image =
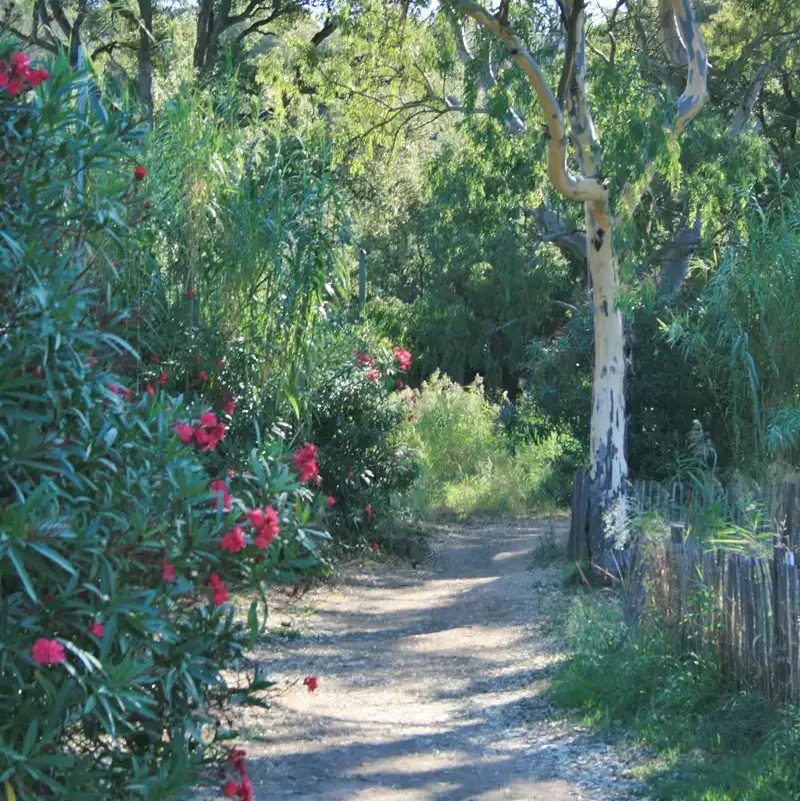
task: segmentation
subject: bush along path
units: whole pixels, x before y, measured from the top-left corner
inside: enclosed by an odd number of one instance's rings
[[[248,741],[240,741],[254,798],[317,801],[462,801],[591,799],[607,801],[641,797],[641,787],[626,777],[633,756],[600,740],[554,712],[546,698],[547,679],[562,656],[547,635],[545,607],[563,601],[556,568],[536,565],[536,543],[558,522],[539,520],[445,527],[436,534],[432,555],[419,570],[380,561],[345,570],[339,582],[272,605],[270,635],[259,655],[276,685],[272,710],[245,710],[241,719]]]

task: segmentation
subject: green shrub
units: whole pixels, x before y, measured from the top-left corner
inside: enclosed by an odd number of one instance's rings
[[[309,421],[307,425],[308,438],[318,444],[322,491],[330,499],[328,526],[338,542],[369,539],[375,541],[384,526],[392,520],[398,496],[407,490],[416,477],[417,465],[413,449],[398,439],[397,432],[411,414],[410,390],[404,389],[404,379],[407,370],[394,353],[384,346],[369,345],[345,333],[329,341],[321,356],[313,387],[308,396]]]
[[[228,434],[224,423],[200,400],[189,400],[149,381],[134,349],[120,335],[122,320],[143,319],[143,308],[128,305],[130,280],[123,259],[140,266],[149,262],[136,235],[146,173],[136,169],[137,141],[144,135],[121,114],[107,114],[94,95],[89,115],[81,121],[73,102],[77,79],[63,62],[40,89],[15,97],[1,92],[0,237],[0,637],[0,782],[21,801],[59,798],[80,801],[187,798],[200,768],[229,734],[219,724],[221,710],[233,704],[260,703],[258,693],[270,686],[244,654],[265,622],[258,609],[267,583],[319,568],[322,533],[314,527],[315,500],[281,441],[265,442],[250,453],[247,469],[230,475],[215,445]],[[253,597],[247,624],[237,621],[226,595],[241,589]],[[249,680],[237,689],[226,684],[222,670],[241,670]],[[74,187],[77,155],[84,157],[85,198]],[[277,519],[261,521],[253,510],[272,506]]]
[[[517,513],[551,507],[555,487],[554,468],[565,453],[565,440],[554,435],[515,441],[506,435],[501,419],[501,408],[487,400],[480,379],[464,388],[437,372],[423,383],[418,393],[412,394],[414,419],[404,432],[405,441],[420,455],[420,475],[411,493],[411,506],[418,512],[439,508],[465,514],[481,511],[507,513]]]

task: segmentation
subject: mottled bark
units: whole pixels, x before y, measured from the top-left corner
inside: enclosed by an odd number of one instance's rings
[[[591,508],[587,532],[592,559],[606,568],[608,515],[625,515],[627,475],[626,446],[625,374],[626,370],[623,319],[617,304],[619,276],[612,243],[613,223],[606,180],[602,177],[600,144],[588,104],[584,11],[582,0],[561,3],[568,40],[557,101],[540,68],[508,24],[504,15],[493,15],[472,0],[442,0],[493,33],[504,43],[511,57],[524,72],[539,101],[547,123],[548,149],[548,176],[554,188],[567,198],[584,202],[586,229],[585,251],[591,276],[591,299],[594,325],[595,353],[591,423]],[[701,108],[707,97],[707,60],[705,46],[689,0],[665,0],[671,3],[671,15],[663,22],[675,28],[675,54],[679,43],[685,50],[688,67],[686,87],[677,103],[671,135],[677,136]],[[622,196],[621,207],[631,214],[656,170],[651,158],[646,170]],[[580,174],[571,174],[566,165],[567,137],[561,103],[569,113],[571,142],[580,162]],[[459,25],[456,34],[456,47],[462,60],[470,56]]]

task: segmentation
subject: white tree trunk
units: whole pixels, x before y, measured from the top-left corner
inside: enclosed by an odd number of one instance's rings
[[[592,306],[594,325],[595,352],[590,443],[590,467],[591,491],[589,543],[593,559],[606,568],[603,557],[610,549],[606,539],[608,516],[612,515],[612,524],[624,517],[626,484],[628,475],[626,456],[625,365],[623,319],[617,306],[619,282],[617,264],[613,253],[611,223],[608,205],[600,202],[586,202],[585,207],[589,267],[592,280]]]

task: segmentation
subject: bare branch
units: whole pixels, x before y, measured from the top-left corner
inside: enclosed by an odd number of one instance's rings
[[[322,28],[310,39],[311,43],[314,47],[318,47],[320,45],[336,31],[338,27],[338,23],[334,20],[330,18],[326,18]]]
[[[664,52],[673,67],[686,67],[689,62],[689,54],[677,24],[676,13],[673,8],[672,0],[658,0],[659,27],[658,29],[659,41]]]
[[[525,74],[541,105],[547,122],[548,146],[547,173],[554,188],[566,197],[581,201],[595,201],[608,202],[608,184],[600,182],[593,177],[578,176],[569,172],[566,165],[567,139],[562,111],[540,67],[508,24],[504,25],[474,0],[444,0],[445,4],[469,16],[495,34],[505,45],[510,55]]]
[[[572,230],[563,223],[556,213],[544,205],[537,208],[526,207],[524,210],[526,215],[536,220],[543,231],[543,241],[552,242],[567,257],[585,266],[587,259],[587,241],[585,233]]]
[[[729,129],[729,134],[734,137],[743,134],[750,126],[750,120],[754,109],[769,73],[776,67],[776,61],[770,61],[759,68],[752,82],[748,87],[742,100],[737,109]]]
[[[574,0],[572,7],[565,23],[567,39],[564,63],[557,91],[557,100],[562,109],[565,105],[566,96],[572,80],[576,52],[578,45],[578,27],[581,22],[584,7],[583,0]]]

